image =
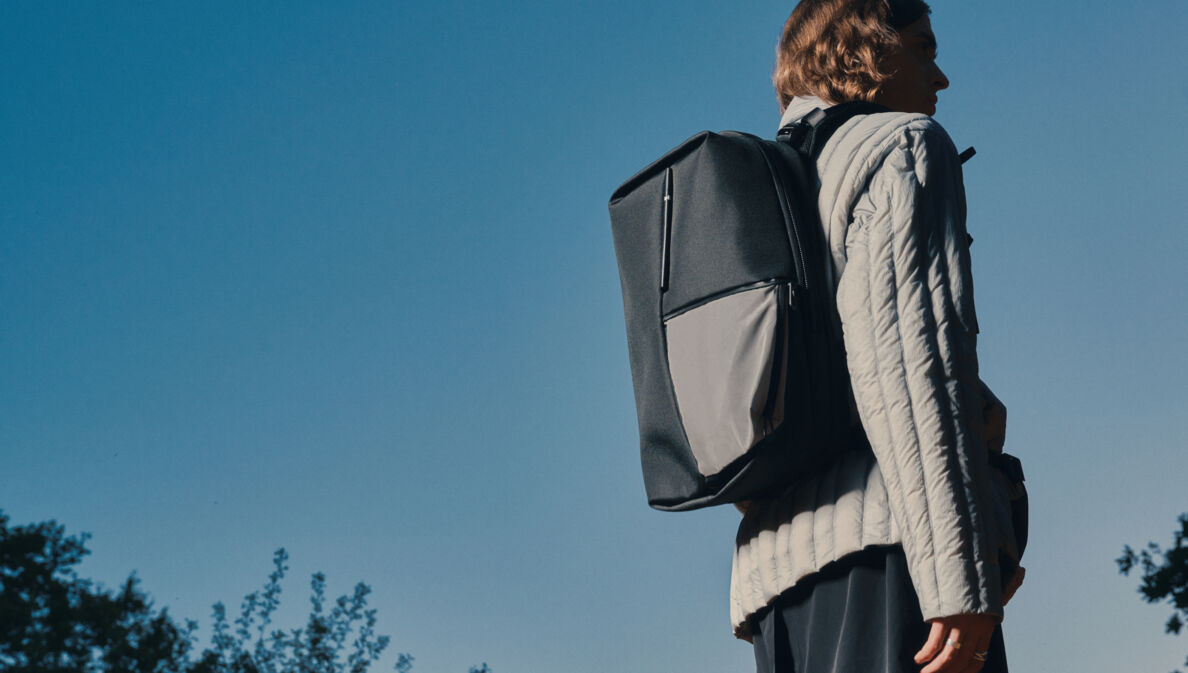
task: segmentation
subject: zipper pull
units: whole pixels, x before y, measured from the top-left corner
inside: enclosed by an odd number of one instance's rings
[[[669,166],[666,170],[663,186],[663,195],[662,218],[663,234],[661,254],[662,258],[661,265],[660,292],[666,292],[669,288],[673,208],[673,169]]]

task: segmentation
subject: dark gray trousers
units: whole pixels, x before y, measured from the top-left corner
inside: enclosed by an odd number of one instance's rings
[[[911,660],[927,639],[931,625],[923,620],[902,547],[896,546],[863,550],[826,567],[812,578],[782,595],[770,606],[754,616],[754,644],[758,673],[916,673],[922,668]],[[1002,633],[1000,625],[995,630],[982,673],[1008,673]]]

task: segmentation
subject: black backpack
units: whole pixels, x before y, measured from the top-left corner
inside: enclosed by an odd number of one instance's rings
[[[860,428],[850,420],[850,383],[824,259],[827,252],[818,216],[815,159],[830,135],[849,118],[887,109],[859,101],[817,111],[782,129],[774,142],[739,132],[699,133],[632,177],[613,193],[609,208],[623,293],[630,359],[639,425],[642,466],[649,505],[660,510],[678,511],[775,495],[803,477],[812,476],[844,450],[867,444]]]

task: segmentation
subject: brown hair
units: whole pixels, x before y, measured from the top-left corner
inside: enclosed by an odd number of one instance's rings
[[[814,95],[833,103],[861,100],[870,101],[890,74],[883,69],[886,55],[899,43],[898,31],[931,10],[923,0],[801,0],[785,24],[777,50],[776,66],[772,76],[782,111],[793,97],[799,95]]]

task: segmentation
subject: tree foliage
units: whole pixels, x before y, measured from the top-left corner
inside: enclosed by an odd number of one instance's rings
[[[1127,575],[1137,567],[1143,571],[1139,591],[1147,603],[1158,603],[1165,600],[1173,606],[1174,611],[1165,624],[1165,632],[1179,635],[1188,617],[1188,546],[1184,545],[1188,537],[1188,512],[1178,517],[1180,528],[1174,534],[1173,546],[1165,549],[1150,541],[1145,548],[1137,553],[1128,545],[1124,546],[1123,554],[1116,560],[1121,574]]]
[[[275,552],[273,560],[274,568],[262,592],[249,593],[242,601],[239,614],[231,624],[225,607],[221,602],[214,605],[211,644],[188,669],[188,673],[365,673],[389,645],[389,637],[375,635],[376,611],[365,607],[370,588],[361,582],[356,585],[352,594],[340,596],[327,606],[325,574],[317,572],[311,578],[311,612],[303,628],[289,630],[271,629],[272,618],[280,603],[281,583],[287,570],[288,555],[283,548]],[[394,668],[403,672],[411,670],[412,657],[402,653]]]
[[[9,528],[7,516],[0,512],[0,669],[14,673],[89,673],[93,671],[127,671],[131,673],[166,673],[175,671],[191,647],[192,622],[180,628],[164,609],[156,612],[149,597],[140,591],[136,575],[130,576],[118,591],[109,591],[77,575],[75,567],[88,552],[85,546],[88,535],[67,536],[62,526],[53,521]]]
[[[8,517],[0,510],[0,671],[15,673],[366,673],[390,644],[389,636],[375,634],[376,610],[366,607],[371,588],[360,581],[352,593],[328,600],[325,575],[319,571],[311,577],[310,615],[301,628],[285,630],[272,626],[278,608],[289,557],[283,548],[274,552],[273,569],[262,590],[246,594],[233,621],[222,603],[214,603],[210,645],[199,652],[196,643],[197,623],[189,619],[181,626],[163,609],[157,611],[133,574],[114,592],[78,575],[76,567],[87,553],[88,535],[67,536],[64,527],[53,521],[10,527]],[[414,658],[401,652],[392,667],[399,673],[411,673]],[[492,673],[485,663],[470,669],[470,673]]]

